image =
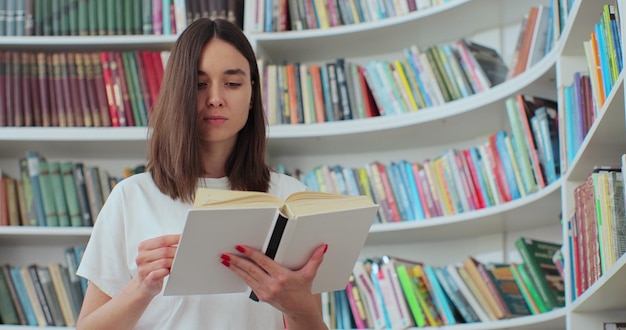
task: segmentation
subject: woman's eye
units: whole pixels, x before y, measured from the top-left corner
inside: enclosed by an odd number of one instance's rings
[[[230,87],[237,87],[241,86],[241,83],[231,82],[227,82],[226,85]]]
[[[197,88],[203,88],[207,86],[207,83],[203,82],[198,82],[197,86],[199,87]]]

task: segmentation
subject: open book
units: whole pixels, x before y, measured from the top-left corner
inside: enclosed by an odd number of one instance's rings
[[[225,252],[239,254],[234,247],[238,245],[248,245],[263,251],[281,265],[294,270],[303,267],[316,247],[322,244],[329,244],[312,286],[312,293],[317,293],[344,289],[379,208],[368,196],[350,196],[307,191],[292,194],[284,201],[267,193],[221,190],[198,188],[193,208],[189,210],[180,241],[164,291],[164,295],[190,295],[249,292],[247,284],[230,270],[222,265],[220,255]],[[255,299],[253,292],[250,298]]]

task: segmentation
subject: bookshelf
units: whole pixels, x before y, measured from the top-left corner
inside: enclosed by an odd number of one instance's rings
[[[598,18],[602,2],[576,0],[559,42],[541,61],[524,73],[485,92],[422,111],[396,116],[306,125],[281,125],[270,127],[268,152],[271,165],[282,164],[307,171],[320,164],[341,164],[345,166],[358,166],[375,160],[385,162],[403,159],[420,160],[435,156],[448,147],[462,148],[477,144],[499,128],[509,130],[504,103],[506,99],[519,93],[556,98],[558,85],[570,82],[573,71],[584,69],[584,54],[580,45],[587,38]],[[594,165],[619,164],[619,157],[626,149],[624,109],[623,73],[575,158],[559,180],[529,196],[493,207],[430,220],[373,225],[362,256],[396,255],[437,265],[459,262],[469,255],[475,255],[486,261],[518,261],[513,242],[521,235],[554,241],[567,240],[566,228],[559,222],[558,213],[571,214],[574,187],[581,183]],[[453,0],[433,8],[379,21],[324,29],[267,33],[247,33],[260,58],[267,62],[282,61],[320,62],[341,57],[362,60],[397,56],[403,47],[413,44],[423,47],[464,37],[472,37],[497,49],[505,60],[510,58],[520,20],[531,4],[550,4],[548,0],[519,1],[513,0]],[[140,127],[108,128],[0,127],[0,167],[15,177],[18,173],[17,160],[27,150],[40,150],[48,159],[79,160],[105,167],[116,174],[124,166],[142,163],[145,156],[147,129]],[[619,321],[626,310],[626,300],[620,293],[625,284],[626,260],[623,256],[608,272],[579,298],[572,302],[570,280],[566,278],[567,306],[548,313],[508,320],[442,327],[448,329],[580,330],[598,328],[603,321]],[[68,245],[87,244],[90,228],[25,228],[0,227],[0,263],[44,263],[62,260],[62,249]],[[168,49],[175,40],[175,36],[141,36],[116,36],[0,37],[0,50],[158,50]],[[252,17],[253,0],[246,0],[244,30],[250,30]],[[26,329],[32,327],[0,325],[0,329]]]

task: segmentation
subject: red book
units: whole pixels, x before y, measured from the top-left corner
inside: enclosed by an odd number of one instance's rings
[[[73,126],[73,120],[72,113],[67,111],[72,108],[66,103],[67,99],[64,97],[66,96],[64,88],[63,77],[61,65],[61,57],[59,53],[53,53],[52,56],[52,63],[53,77],[52,82],[54,90],[50,95],[54,97],[57,114],[59,121],[59,126],[64,127]]]
[[[91,111],[87,102],[87,94],[85,90],[85,82],[83,69],[81,65],[81,73],[82,77],[78,77],[78,65],[76,59],[78,54],[70,51],[67,55],[67,67],[71,101],[74,108],[74,113],[76,120],[76,126],[86,126],[90,127],[94,125],[91,116]]]
[[[464,191],[470,205],[471,210],[479,209],[479,203],[478,198],[479,192],[475,188],[471,179],[471,175],[462,150],[454,152],[454,157]]]
[[[23,126],[33,126],[34,121],[33,117],[33,113],[32,90],[30,89],[31,81],[31,69],[32,65],[31,63],[32,57],[29,55],[33,54],[29,52],[21,52],[21,61],[20,59],[22,73],[20,79],[21,86],[17,87],[21,90],[22,103],[23,115]]]
[[[160,51],[153,51],[148,53],[152,57],[153,61],[152,60],[153,65],[156,75],[156,80],[157,92],[159,91],[163,79],[165,66],[162,60],[161,53]]]
[[[7,81],[7,53],[3,51],[0,51],[0,92],[5,93],[7,86],[6,79]],[[0,127],[7,126],[7,101],[5,98],[4,100],[0,100]]]
[[[150,97],[152,104],[153,109],[158,99],[159,87],[159,83],[157,82],[158,76],[155,70],[154,60],[150,51],[141,51],[140,53],[145,73],[145,81],[147,82],[148,88],[150,92]]]
[[[60,92],[57,88],[57,84],[55,75],[54,54],[50,53],[46,55],[47,84],[50,109],[50,114],[52,126],[67,126],[66,123],[65,116],[63,112],[59,113],[57,100],[57,96]]]
[[[147,75],[144,64],[144,60],[139,51],[133,53],[133,56],[136,62],[137,68],[138,77],[141,89],[141,91],[147,113],[148,117],[151,113],[153,108],[153,100],[150,91],[148,76]]]
[[[89,87],[95,98],[97,106],[100,116],[101,125],[105,127],[114,126],[119,126],[117,116],[113,117],[109,110],[108,98],[107,96],[105,82],[104,82],[102,66],[99,53],[84,54],[86,55],[82,58],[85,60],[86,72],[87,76],[90,81]]]
[[[22,69],[22,61],[20,53],[16,52],[13,52],[12,59],[12,80],[11,84],[13,85],[12,90],[13,106],[8,108],[10,113],[13,108],[13,126],[24,126],[24,111],[22,95],[22,82],[23,78]]]
[[[48,64],[50,56],[45,53],[41,52],[37,54],[37,79],[39,90],[39,99],[41,110],[42,126],[46,127],[51,126],[55,126],[52,121],[50,101],[49,95],[50,89],[49,91]]]
[[[477,170],[473,161],[470,154],[470,150],[466,149],[467,150],[463,150],[463,154],[467,167],[469,170],[471,180],[475,190],[475,194],[477,199],[478,204],[477,205],[477,209],[485,208],[486,204],[482,193],[478,175]]]
[[[364,67],[358,64],[359,80],[363,92],[365,111],[366,117],[375,117],[380,115],[380,111],[378,108],[375,100],[371,90],[365,78],[364,71]]]
[[[121,104],[118,99],[118,110],[122,109],[122,112],[119,113],[120,125],[123,126],[135,126],[134,121],[133,110],[131,105],[130,98],[126,76],[124,73],[125,69],[120,51],[110,53],[111,65],[111,70],[114,82],[114,86],[116,90],[116,97],[121,94]],[[125,125],[122,125],[121,117],[125,117]]]
[[[83,62],[83,54],[79,53],[68,53],[68,59],[72,64],[70,67],[70,80],[75,100],[78,104],[76,106],[80,108],[83,114],[84,126],[99,126],[101,125],[95,125],[94,119],[92,115],[93,112],[89,103],[89,95],[87,91],[87,84],[88,86],[87,78],[85,74],[85,65]],[[100,118],[98,118],[98,124],[99,124]]]
[[[392,184],[390,180],[386,170],[387,166],[381,163],[376,162],[375,165],[380,174],[381,182],[383,186],[385,192],[386,198],[388,202],[392,217],[392,221],[398,222],[402,220],[400,214],[398,207],[398,203],[393,192],[391,184]]]
[[[99,53],[100,55],[100,61],[102,69],[102,75],[106,93],[109,112],[111,120],[111,126],[117,127],[118,126],[126,126],[125,118],[123,117],[120,118],[119,113],[118,107],[121,101],[116,100],[122,95],[116,95],[114,87],[114,83],[112,75],[111,64],[109,53],[104,51]]]
[[[61,78],[61,87],[63,102],[65,107],[67,124],[71,127],[78,126],[83,126],[79,123],[82,122],[82,112],[78,109],[75,108],[71,93],[71,87],[69,78],[69,74],[67,58],[67,53],[59,53],[59,66]],[[59,98],[57,96],[57,101]]]
[[[508,183],[506,180],[504,169],[502,164],[502,160],[498,152],[496,144],[496,134],[489,135],[489,140],[487,153],[491,163],[492,169],[500,194],[500,198],[502,202],[507,202],[513,199],[512,197]]]
[[[39,61],[36,53],[28,52],[30,68],[29,84],[30,94],[32,105],[33,126],[39,127],[43,126],[43,118],[41,101],[40,96],[40,92],[38,75],[39,65]]]

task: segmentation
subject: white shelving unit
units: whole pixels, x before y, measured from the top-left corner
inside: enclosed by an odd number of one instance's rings
[[[272,165],[281,163],[307,171],[320,164],[341,164],[345,166],[360,166],[373,161],[389,162],[404,159],[419,161],[436,156],[448,147],[463,148],[477,144],[499,129],[510,131],[504,103],[505,99],[520,93],[557,99],[557,86],[568,83],[574,71],[585,69],[582,41],[588,39],[593,26],[599,19],[602,2],[577,0],[559,41],[549,54],[528,71],[483,93],[411,114],[321,124],[272,126],[269,131],[269,158]],[[616,86],[573,162],[558,181],[527,197],[491,208],[428,220],[374,225],[362,252],[363,256],[395,255],[437,265],[460,262],[471,254],[484,261],[519,261],[513,242],[519,235],[563,242],[567,237],[558,215],[568,216],[573,208],[573,189],[584,180],[594,164],[618,165],[626,146],[624,107],[624,76],[623,72]],[[259,56],[270,63],[283,60],[320,63],[341,57],[359,60],[400,56],[402,49],[413,44],[423,47],[467,37],[496,48],[505,60],[510,58],[522,17],[532,4],[549,4],[549,0],[454,0],[431,9],[380,21],[320,30],[294,31],[275,33],[247,33]],[[0,168],[17,177],[17,159],[28,150],[39,150],[49,159],[81,160],[104,166],[112,171],[143,162],[146,154],[146,139],[149,133],[146,128],[85,128],[1,127],[0,132]],[[566,278],[567,306],[545,314],[492,322],[440,327],[447,330],[513,329],[518,330],[599,329],[602,321],[626,321],[626,298],[621,293],[626,285],[626,260],[623,256],[610,271],[574,302],[569,292],[570,278]],[[87,243],[91,228],[22,228],[0,227],[0,263],[8,262],[18,265],[62,260],[62,249],[67,246]],[[112,37],[0,37],[0,50],[96,50],[169,49],[176,36],[116,36]],[[251,28],[253,5],[246,7],[245,29]],[[0,326],[0,329],[35,329],[40,327]]]

